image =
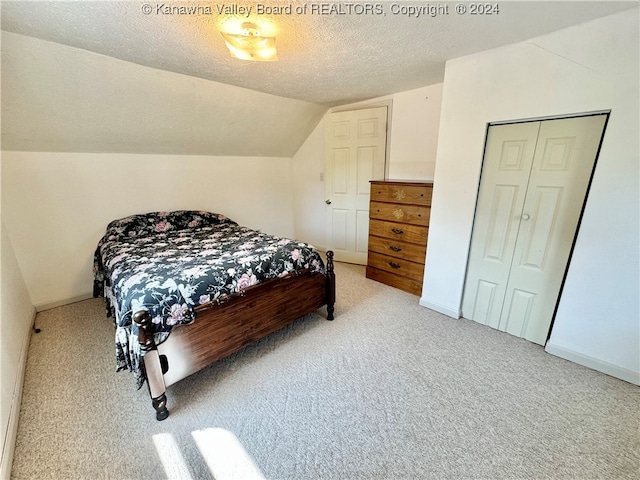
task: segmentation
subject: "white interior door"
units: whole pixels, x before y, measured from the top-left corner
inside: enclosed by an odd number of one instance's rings
[[[577,229],[589,182],[606,120],[606,114],[513,125],[490,126],[474,229],[462,310],[464,316],[542,345],[546,341]],[[528,162],[530,171],[524,182],[519,175],[517,181],[505,180],[505,169],[515,165],[520,151],[524,173]],[[537,131],[532,158],[528,146],[532,144],[530,139],[524,140],[524,130],[520,131],[519,126],[530,129],[529,136]]]
[[[326,218],[326,241],[327,249],[334,250],[335,260],[365,265],[367,261],[368,243],[368,218],[369,214],[370,180],[384,178],[386,145],[387,119],[387,106],[368,109],[331,113],[325,117],[325,187],[327,211]]]

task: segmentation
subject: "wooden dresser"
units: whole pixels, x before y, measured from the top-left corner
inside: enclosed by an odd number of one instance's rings
[[[369,221],[368,257],[366,277],[395,287],[417,295],[421,295],[427,242],[433,183],[402,181],[371,181]]]

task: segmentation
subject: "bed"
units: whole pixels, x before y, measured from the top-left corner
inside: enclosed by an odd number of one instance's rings
[[[146,381],[158,421],[168,417],[166,387],[266,336],[299,318],[326,306],[326,319],[334,320],[335,280],[332,251],[326,252],[326,264],[316,249],[309,244],[267,234],[244,227],[223,215],[204,211],[181,210],[172,212],[154,212],[130,216],[110,222],[94,253],[94,297],[104,297],[107,316],[113,319],[115,330],[116,369],[132,371],[139,389]]]

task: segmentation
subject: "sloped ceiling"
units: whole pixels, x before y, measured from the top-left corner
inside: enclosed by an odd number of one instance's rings
[[[199,155],[292,157],[326,111],[324,106],[263,93],[248,89],[142,66],[87,51],[8,32],[2,32],[2,146],[3,150],[62,152],[187,154]]]
[[[292,156],[328,108],[442,82],[446,60],[526,39],[636,6],[637,2],[500,2],[492,15],[457,14],[454,3],[396,2],[325,3],[298,1],[260,2],[264,7],[291,7],[271,16],[258,11],[258,3],[239,0],[232,2],[80,1],[2,2],[2,138],[4,150],[79,151],[236,155]],[[229,57],[217,27],[235,16],[266,23],[277,32],[279,62],[243,62]],[[409,8],[429,5],[438,10]]]

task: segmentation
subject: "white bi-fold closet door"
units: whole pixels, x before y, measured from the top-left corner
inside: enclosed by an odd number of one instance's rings
[[[542,345],[546,342],[568,262],[607,118],[606,114],[512,124],[492,125],[488,129],[482,173],[474,223],[462,307],[462,316]]]

